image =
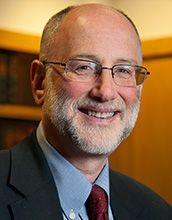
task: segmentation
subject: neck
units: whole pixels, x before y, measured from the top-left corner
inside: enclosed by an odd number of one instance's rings
[[[67,158],[69,162],[70,162],[84,175],[87,180],[91,183],[95,182],[95,181],[101,172],[105,165],[107,160],[107,158],[100,156],[84,156],[86,157],[71,158],[69,159]]]

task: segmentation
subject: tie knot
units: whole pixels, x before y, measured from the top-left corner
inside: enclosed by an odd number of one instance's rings
[[[105,191],[100,187],[97,185],[93,185],[92,189],[87,202],[88,212],[89,215],[91,220],[108,220],[108,212],[107,199],[107,195]]]

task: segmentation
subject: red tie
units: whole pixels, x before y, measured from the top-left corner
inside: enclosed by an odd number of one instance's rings
[[[108,220],[108,212],[107,197],[106,193],[102,188],[97,185],[93,185],[92,189],[87,201],[87,205],[89,218],[91,220]]]

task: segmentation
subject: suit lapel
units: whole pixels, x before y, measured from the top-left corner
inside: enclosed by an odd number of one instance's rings
[[[13,215],[15,220],[37,220],[41,219],[48,220],[58,220],[56,219],[62,220],[62,216],[60,208],[60,205],[56,198],[56,194],[53,195],[53,193],[51,189],[51,184],[47,183],[44,183],[37,191],[14,203],[10,205]]]
[[[12,202],[10,205],[11,211],[13,215],[15,220],[36,220],[40,219],[49,220],[62,220],[62,214],[59,201],[57,192],[54,181],[45,158],[36,140],[35,135],[32,135],[17,146],[11,152],[11,170],[9,182],[11,189],[21,196],[17,200]]]

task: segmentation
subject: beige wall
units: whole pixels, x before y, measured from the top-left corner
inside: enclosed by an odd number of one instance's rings
[[[93,1],[87,0],[7,0],[0,0],[0,16],[1,14],[0,23],[0,29],[5,29],[20,32],[26,33],[30,33],[34,35],[40,35],[45,24],[50,17],[58,11],[70,5],[91,2],[96,2],[100,3],[109,4],[110,6],[111,1],[107,0],[97,0]]]
[[[21,0],[0,0],[0,13],[1,17],[0,22],[0,29],[6,29],[15,31],[19,32],[30,33],[36,35],[40,35],[44,25],[49,17],[61,9],[68,5],[81,3],[92,2],[98,2],[103,3],[114,6],[122,10],[128,14],[132,18],[136,24],[143,40],[147,39],[162,38],[160,37],[172,36],[172,12],[171,14],[172,6],[172,1],[170,0],[132,0],[94,0],[96,1],[84,0],[24,0],[26,1]]]
[[[116,0],[115,3],[116,7],[122,10],[128,14],[134,21],[138,29],[141,36],[144,40],[150,39],[161,38],[168,36],[172,36],[172,0]]]

